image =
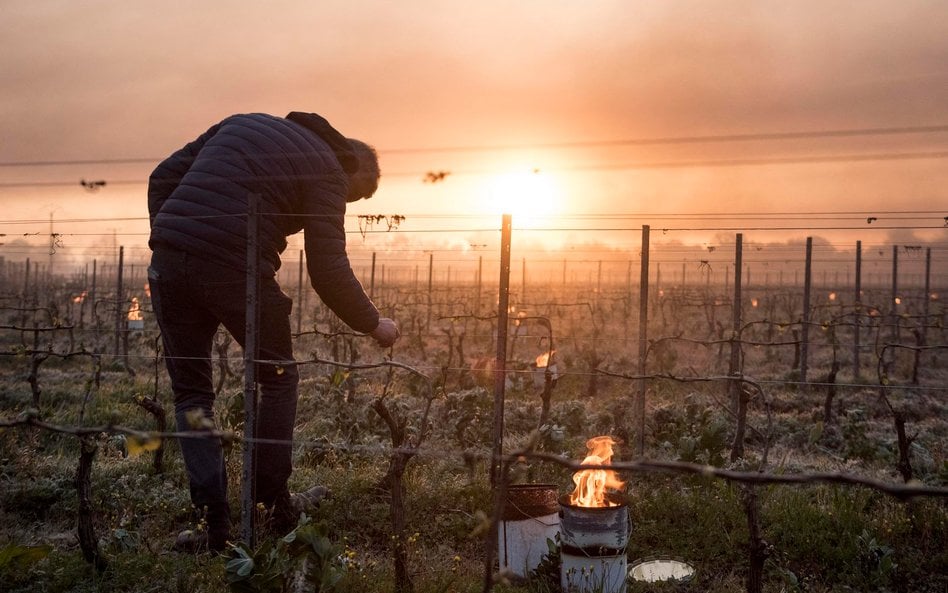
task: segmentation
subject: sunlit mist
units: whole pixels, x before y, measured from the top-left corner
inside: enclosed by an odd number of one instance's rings
[[[484,204],[485,213],[494,215],[511,214],[514,226],[521,228],[539,228],[548,227],[562,211],[562,193],[551,176],[540,171],[514,171],[489,178],[485,194],[487,198]]]

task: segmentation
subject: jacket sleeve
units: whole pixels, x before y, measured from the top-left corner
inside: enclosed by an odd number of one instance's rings
[[[196,139],[175,152],[159,164],[152,173],[149,179],[147,194],[150,224],[152,224],[162,205],[175,189],[188,171],[204,144],[217,133],[223,122],[213,126]]]
[[[367,333],[373,331],[378,325],[380,315],[353,272],[346,251],[346,242],[344,225],[345,209],[345,184],[339,193],[321,188],[310,192],[303,223],[304,241],[308,272],[314,289],[322,301],[344,322],[354,330]]]

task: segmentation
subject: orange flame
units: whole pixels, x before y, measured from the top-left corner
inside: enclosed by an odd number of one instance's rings
[[[130,307],[127,318],[129,320],[142,320],[143,318],[142,314],[137,297],[132,297]]]
[[[74,297],[73,300],[74,303],[79,304],[83,302],[87,295],[87,291],[83,291],[82,293]]]
[[[539,368],[544,368],[548,366],[552,356],[557,351],[553,350],[554,351],[543,353],[536,357],[536,366]]]
[[[573,481],[576,486],[569,499],[571,505],[583,507],[608,507],[617,506],[619,504],[606,499],[606,489],[618,490],[624,487],[624,482],[620,480],[614,471],[603,469],[586,469],[574,473]],[[588,451],[587,457],[582,461],[583,465],[610,465],[613,452],[613,445],[617,444],[610,436],[598,436],[590,439],[586,443]]]

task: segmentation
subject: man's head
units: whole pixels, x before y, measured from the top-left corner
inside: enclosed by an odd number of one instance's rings
[[[349,190],[346,202],[353,202],[365,198],[370,198],[377,191],[380,175],[380,171],[377,152],[373,147],[361,141],[349,138],[349,141],[358,159],[359,165],[358,171],[349,177]]]

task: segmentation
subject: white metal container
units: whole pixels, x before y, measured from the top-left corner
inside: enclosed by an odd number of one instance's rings
[[[506,570],[521,578],[526,578],[540,563],[549,550],[547,540],[555,541],[559,528],[559,519],[556,486],[547,484],[520,484],[508,486],[506,502],[498,532],[499,565],[501,570]]]
[[[597,555],[591,556],[579,555],[563,550],[561,554],[561,587],[564,593],[626,593],[628,573],[627,563],[627,556],[623,550],[621,554],[613,555]]]
[[[560,529],[563,545],[581,548],[602,547],[606,548],[625,549],[629,541],[630,523],[628,508],[624,498],[618,495],[607,495],[607,500],[617,505],[606,507],[585,507],[575,506],[569,503],[569,496],[565,495],[559,498],[560,512]]]
[[[625,593],[628,575],[627,556],[630,528],[628,507],[623,497],[617,495],[607,498],[617,506],[603,507],[580,507],[569,504],[569,496],[560,497],[561,575],[561,588],[568,593]]]

